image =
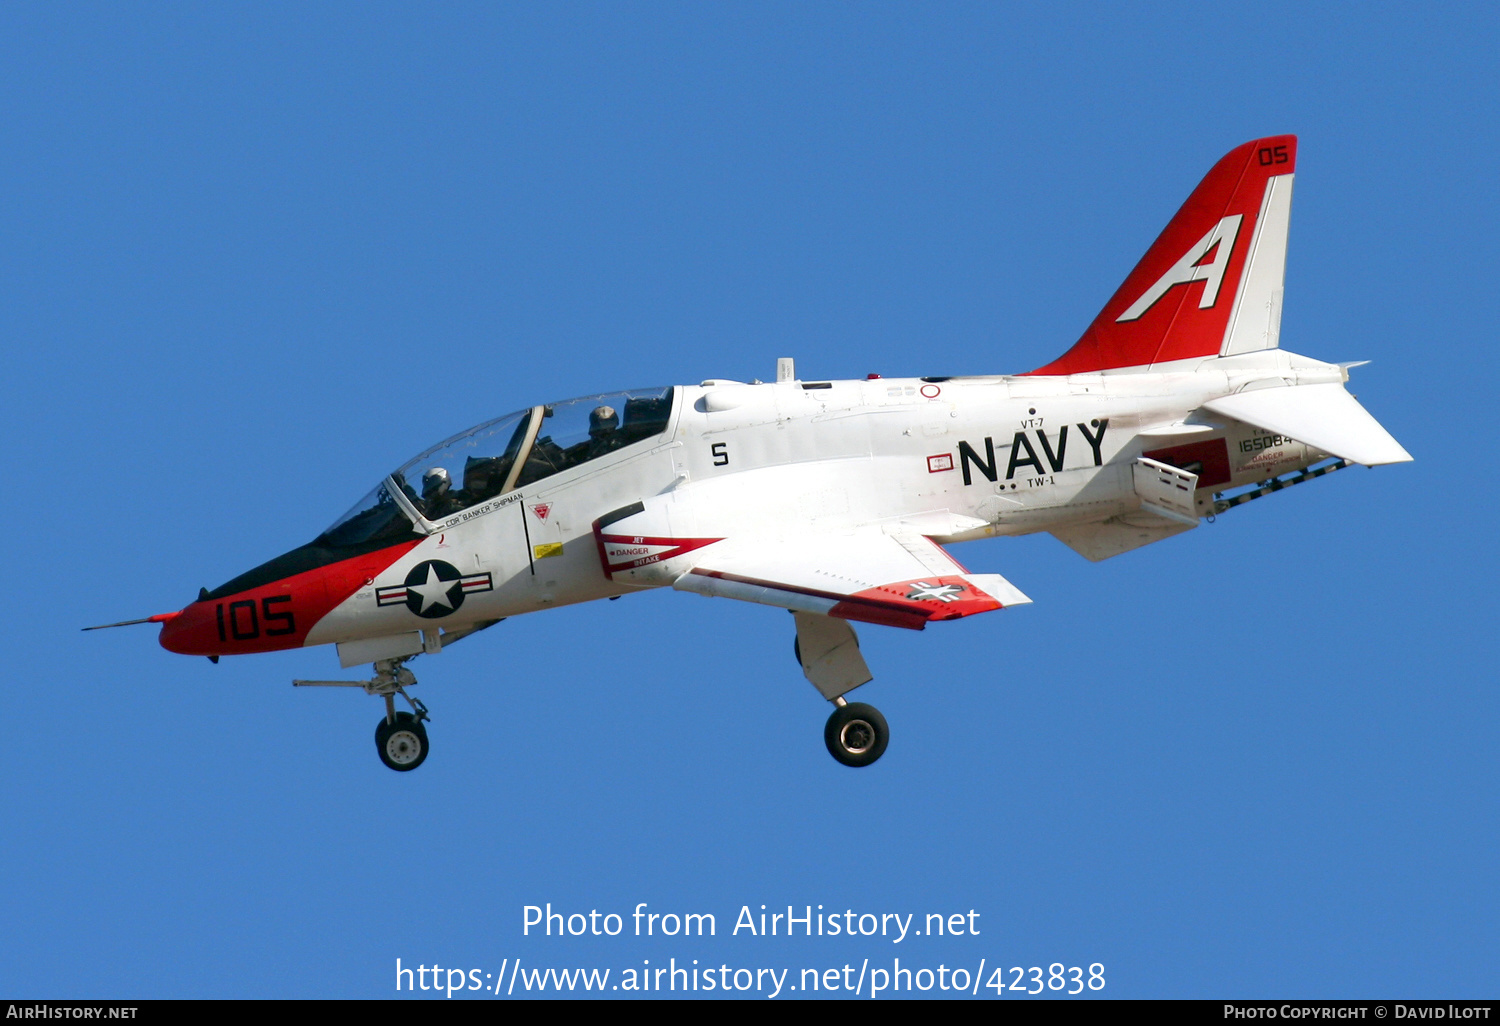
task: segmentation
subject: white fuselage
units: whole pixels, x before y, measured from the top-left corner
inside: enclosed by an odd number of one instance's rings
[[[602,567],[593,522],[618,508],[640,502],[665,536],[677,539],[757,538],[771,546],[785,533],[844,532],[871,525],[900,523],[940,543],[1067,528],[1127,516],[1141,505],[1131,482],[1131,466],[1141,454],[1216,439],[1226,441],[1229,478],[1200,486],[1194,504],[1201,515],[1211,511],[1211,493],[1305,467],[1324,455],[1299,442],[1225,418],[1183,422],[1207,401],[1250,389],[1342,382],[1342,368],[1275,349],[1232,357],[1182,361],[1150,370],[1108,371],[1075,375],[741,383],[718,381],[678,388],[667,432],[557,474],[441,522],[419,544],[324,617],[305,639],[309,645],[383,636],[437,627],[400,604],[380,607],[373,596],[425,560],[441,559],[465,574],[488,574],[493,588],[467,596],[443,630],[670,583],[708,549],[702,548],[609,579]]]

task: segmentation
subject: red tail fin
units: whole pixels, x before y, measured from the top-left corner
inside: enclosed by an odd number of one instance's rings
[[[1031,374],[1066,374],[1145,365],[1222,353],[1230,345],[1231,317],[1247,280],[1254,278],[1255,301],[1264,291],[1275,309],[1257,313],[1257,326],[1275,320],[1268,330],[1256,333],[1270,341],[1254,348],[1275,347],[1280,315],[1280,275],[1284,259],[1291,176],[1295,168],[1296,136],[1284,135],[1250,141],[1227,154],[1208,173],[1080,339],[1066,354]],[[1236,329],[1235,351],[1245,351],[1244,326]],[[1277,191],[1270,187],[1276,178],[1285,184]]]

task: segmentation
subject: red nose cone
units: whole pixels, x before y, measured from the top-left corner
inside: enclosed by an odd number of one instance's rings
[[[168,651],[188,655],[218,655],[222,646],[218,642],[214,622],[215,614],[214,603],[197,602],[190,605],[164,623],[159,638],[159,644]]]
[[[343,559],[319,560],[320,551],[295,550],[235,579],[212,595],[194,602],[165,622],[158,641],[166,650],[185,655],[216,656],[279,650],[304,646],[309,631],[329,613],[421,541],[415,538],[389,547]],[[296,570],[310,561],[315,564],[306,570]]]
[[[193,602],[163,626],[158,642],[167,650],[184,655],[214,656],[279,650],[303,645],[308,631],[332,606],[321,578],[298,580],[308,574],[294,576],[226,596]]]

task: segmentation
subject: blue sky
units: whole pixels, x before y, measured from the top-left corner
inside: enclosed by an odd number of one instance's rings
[[[1107,997],[1492,997],[1497,955],[1493,478],[1498,16],[1484,5],[999,5],[995,4],[47,5],[0,10],[0,319],[8,357],[1,411],[14,516],[3,613],[10,662],[0,883],[0,992],[17,996],[391,997],[396,965],[638,968],[674,960],[734,968],[963,967],[1103,964]],[[785,613],[669,592],[515,618],[417,668],[432,716],[433,757],[415,774],[391,774],[370,750],[378,703],[355,692],[292,690],[290,678],[337,675],[331,648],[207,662],[164,653],[147,627],[80,635],[80,626],[164,611],[313,536],[396,465],[453,431],[526,405],[617,388],[770,375],[785,355],[809,378],[1010,372],[1045,364],[1071,344],[1209,165],[1243,140],[1286,131],[1301,136],[1282,345],[1322,360],[1370,360],[1350,386],[1416,458],[1412,465],[1349,471],[1235,511],[1211,526],[1096,566],[1046,536],[962,545],[955,554],[977,572],[1003,572],[1035,605],[915,632],[861,628],[875,681],[861,691],[893,724],[888,755],[865,772],[834,765],[820,742],[826,707],[796,669]],[[978,912],[978,937],[765,938],[729,934],[741,906],[884,914]],[[565,912],[713,912],[715,938],[523,937],[523,906],[548,903]]]

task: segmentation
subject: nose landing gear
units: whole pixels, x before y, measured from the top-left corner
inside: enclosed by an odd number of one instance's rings
[[[361,687],[368,694],[380,696],[385,699],[386,713],[377,725],[375,735],[377,752],[383,764],[395,771],[410,771],[420,766],[428,754],[429,744],[424,724],[429,718],[425,704],[407,694],[404,687],[417,684],[416,677],[403,665],[407,657],[377,661],[374,665],[375,677],[365,681],[293,680],[293,686],[318,686]],[[397,693],[411,706],[412,712],[396,712],[394,699]]]
[[[383,764],[394,771],[403,772],[418,768],[427,756],[430,747],[424,723],[430,719],[425,704],[407,694],[404,688],[417,684],[416,678],[404,665],[409,659],[416,658],[421,652],[374,661],[375,675],[367,681],[292,680],[294,686],[360,687],[367,693],[384,698],[386,713],[375,729],[377,752]],[[490,619],[461,627],[423,632],[423,652],[436,654],[455,642],[499,623],[502,619]],[[396,712],[394,698],[398,693],[411,708],[411,712]],[[341,660],[344,654],[344,643],[339,644]],[[350,665],[363,660],[359,658],[344,665]]]

